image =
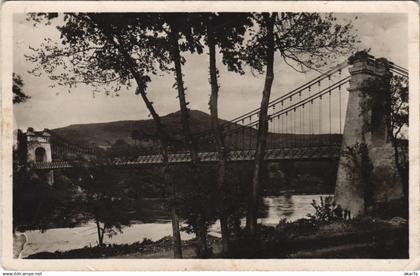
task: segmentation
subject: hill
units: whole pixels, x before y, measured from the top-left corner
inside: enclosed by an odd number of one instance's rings
[[[107,147],[115,143],[117,140],[122,139],[131,144],[137,143],[132,134],[135,130],[137,133],[137,140],[149,139],[156,140],[156,128],[153,119],[148,120],[129,120],[100,123],[78,124],[71,125],[64,127],[51,130],[60,136],[73,143],[83,145],[95,145],[101,147]],[[168,134],[174,139],[178,141],[183,141],[182,129],[180,121],[180,111],[162,117],[162,122]],[[210,116],[204,112],[193,110],[190,113],[190,121],[193,134],[205,132],[210,132],[211,126]],[[227,122],[222,119],[221,122]]]
[[[77,124],[51,130],[56,134],[75,144],[82,145],[94,145],[103,148],[108,148],[118,140],[123,140],[129,144],[135,144],[140,141],[144,146],[157,144],[156,129],[153,119],[147,120],[136,120],[118,121],[102,123]],[[330,135],[326,134],[320,135],[304,135],[282,134],[269,134],[268,143],[273,142],[283,143],[289,145],[307,144],[311,142],[315,141],[319,144],[327,144],[331,141],[339,141],[342,135]],[[183,143],[183,136],[180,115],[179,111],[162,117],[162,122],[171,139],[170,144],[174,147],[182,147]],[[202,136],[197,133],[211,133],[211,120],[210,115],[193,109],[190,113],[190,121],[193,134],[196,134],[196,138]],[[244,137],[241,141],[247,145],[256,143],[256,130],[253,128],[246,127],[240,130]],[[209,150],[211,146],[207,140],[199,140],[199,146],[201,150]],[[219,120],[222,124],[228,122],[224,120]],[[228,143],[235,143],[228,139]],[[135,131],[135,137],[132,136]]]

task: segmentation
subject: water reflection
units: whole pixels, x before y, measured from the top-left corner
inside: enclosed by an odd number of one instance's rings
[[[288,221],[294,221],[301,218],[305,218],[309,213],[313,213],[314,209],[311,205],[312,200],[316,199],[315,200],[319,202],[319,198],[329,196],[331,195],[285,195],[281,196],[270,196],[264,198],[264,202],[267,207],[268,211],[266,217],[260,219],[260,222],[265,225],[277,225],[280,220],[285,218]]]

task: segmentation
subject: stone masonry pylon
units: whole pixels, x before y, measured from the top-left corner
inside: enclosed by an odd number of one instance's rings
[[[379,91],[368,91],[370,81],[379,81],[389,85],[391,75],[387,59],[376,59],[364,52],[359,52],[349,58],[351,80],[350,82],[348,103],[337,175],[335,191],[335,201],[344,209],[350,211],[352,217],[363,214],[368,206],[385,203],[403,197],[402,183],[398,172],[394,155],[394,149],[388,135],[385,118],[384,104],[386,95]]]

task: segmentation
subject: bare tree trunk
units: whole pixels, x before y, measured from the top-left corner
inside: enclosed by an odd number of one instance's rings
[[[186,101],[185,91],[182,72],[180,51],[179,47],[178,36],[178,31],[176,27],[176,23],[170,25],[171,31],[169,34],[171,52],[175,68],[176,86],[177,86],[178,96],[181,114],[181,122],[186,145],[190,153],[194,172],[194,177],[198,175],[198,165],[199,161],[197,148],[193,138],[190,126],[189,117],[189,110],[187,106],[188,104]],[[205,221],[203,215],[199,213],[196,221],[197,225],[197,233],[196,233],[199,246],[198,250],[199,255],[206,254],[208,250],[207,245],[207,231],[205,225]],[[197,185],[201,185],[199,182]]]
[[[267,31],[266,41],[267,45],[266,60],[267,65],[265,82],[260,109],[257,137],[257,142],[253,175],[251,186],[246,224],[247,231],[252,236],[254,236],[256,232],[257,220],[257,208],[258,192],[260,184],[261,172],[263,164],[268,130],[268,108],[273,80],[274,78],[273,66],[274,62],[274,35],[273,33],[274,21],[277,14],[273,13],[271,16],[268,14],[264,14],[266,26],[265,27]]]
[[[175,183],[170,181],[169,172],[170,167],[168,157],[169,156],[168,151],[167,136],[164,130],[161,122],[160,117],[154,109],[153,105],[149,100],[145,92],[139,87],[139,94],[141,95],[153,118],[156,126],[159,138],[160,139],[163,168],[162,172],[164,177],[164,187],[170,188],[171,192],[170,207],[170,212],[172,224],[173,238],[173,246],[174,258],[182,258],[182,252],[180,232],[179,225],[179,218],[177,214],[176,207],[176,192]]]
[[[176,189],[174,181],[170,181],[169,174],[169,166],[167,146],[166,143],[162,150],[163,162],[163,172],[165,187],[171,187],[170,210],[172,224],[173,238],[173,246],[174,258],[182,258],[181,240],[180,233],[179,224],[179,220],[176,209]]]
[[[388,136],[390,137],[394,150],[394,157],[396,164],[397,170],[401,179],[402,184],[403,196],[404,211],[408,213],[408,202],[409,198],[408,193],[409,193],[408,188],[409,188],[408,181],[408,170],[405,164],[404,165],[405,160],[402,160],[401,156],[400,155],[397,134],[394,134],[392,124],[388,124]]]
[[[122,43],[121,39],[117,36],[115,36],[104,27],[104,33],[108,35],[109,40],[120,50],[138,86],[137,91],[140,94],[154,121],[161,144],[161,150],[163,166],[164,183],[165,187],[171,186],[171,200],[170,213],[172,222],[173,238],[173,244],[174,258],[182,258],[181,240],[179,226],[179,219],[176,211],[175,198],[175,188],[174,183],[170,183],[168,174],[169,166],[168,153],[167,136],[163,128],[160,117],[154,108],[153,104],[148,98],[146,92],[146,83],[143,76],[136,70],[136,66]]]
[[[160,141],[161,147],[161,151],[163,167],[162,173],[164,178],[164,186],[170,189],[170,214],[172,223],[173,239],[173,246],[174,258],[182,258],[182,252],[181,239],[179,225],[179,219],[176,208],[176,190],[175,183],[170,180],[169,171],[170,167],[169,160],[168,146],[167,139],[167,135],[163,128],[160,117],[155,110],[153,106],[147,97],[146,93],[139,88],[139,94],[142,96],[143,100],[151,113],[155,123]]]
[[[183,130],[184,135],[185,143],[189,150],[191,155],[191,159],[195,168],[198,164],[198,152],[192,136],[191,128],[190,128],[188,103],[186,101],[185,91],[182,72],[180,51],[178,41],[178,37],[176,29],[173,24],[171,27],[172,29],[170,36],[171,50],[173,58],[175,69],[176,87],[177,87],[179,103],[181,114],[181,122]]]
[[[229,250],[229,234],[227,222],[227,216],[225,208],[225,204],[226,196],[225,187],[226,155],[226,151],[222,134],[219,123],[218,110],[218,95],[219,89],[216,62],[216,47],[214,39],[214,34],[212,17],[211,15],[207,23],[207,33],[209,52],[209,64],[211,92],[209,104],[210,109],[212,130],[216,141],[219,161],[218,162],[218,166],[217,187],[220,195],[219,210],[219,215],[222,239],[222,247],[223,253],[227,253]]]
[[[96,216],[95,220],[97,228],[98,240],[98,244],[99,246],[103,246],[103,234],[101,234],[102,231],[101,230],[99,221],[97,217]]]
[[[391,89],[391,78],[386,78],[382,81],[386,86],[385,116],[385,121],[387,130],[388,140],[389,138],[394,149],[394,157],[398,173],[401,179],[402,184],[403,196],[404,212],[408,212],[404,215],[408,215],[409,188],[408,169],[405,163],[406,160],[404,155],[401,156],[399,150],[398,136],[403,126],[404,125],[399,125],[397,129],[395,124],[393,120],[393,115],[399,112],[403,102],[395,109],[391,105],[393,94],[392,96]]]
[[[103,240],[105,231],[105,227],[101,228],[101,244],[104,245],[104,244]]]
[[[162,173],[164,177],[164,186],[170,189],[171,198],[170,199],[170,212],[172,224],[173,238],[173,246],[174,258],[182,258],[182,254],[181,239],[179,225],[179,218],[177,214],[176,207],[176,190],[175,183],[170,180],[169,174],[169,170],[170,166],[168,156],[169,158],[167,139],[167,135],[163,128],[160,117],[154,109],[145,92],[140,90],[140,95],[142,96],[143,100],[151,113],[155,123],[160,141],[163,167]]]

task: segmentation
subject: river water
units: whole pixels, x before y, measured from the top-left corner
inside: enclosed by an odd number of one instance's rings
[[[49,252],[60,251],[65,251],[80,248],[87,246],[95,246],[97,243],[97,237],[96,226],[93,222],[79,227],[71,228],[60,228],[50,229],[44,232],[38,231],[25,231],[27,241],[20,255],[23,258],[35,253],[45,251]],[[265,217],[259,219],[259,223],[273,226],[278,224],[279,220],[285,218],[289,221],[293,221],[307,216],[307,214],[315,212],[310,203],[315,199],[318,203],[321,196],[325,197],[329,195],[282,195],[284,196],[272,196],[264,197],[264,202],[267,207],[267,211]],[[155,241],[172,234],[172,230],[170,221],[166,222],[144,223],[138,223],[123,229],[123,233],[116,235],[111,238],[107,237],[103,238],[105,243],[124,244],[129,244],[137,241],[141,241],[145,238]],[[220,237],[220,226],[218,221],[210,229],[209,234]],[[184,240],[191,239],[195,235],[182,232],[180,237]],[[244,218],[241,225],[244,225]]]

